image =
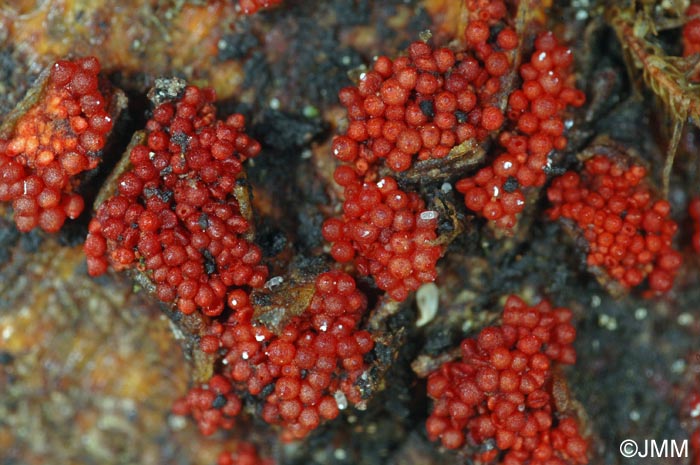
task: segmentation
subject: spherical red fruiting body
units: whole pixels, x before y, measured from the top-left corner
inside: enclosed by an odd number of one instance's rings
[[[220,454],[217,461],[217,465],[274,465],[274,461],[271,459],[261,457],[253,444],[245,442],[239,442],[234,452],[225,451]]]
[[[693,431],[690,437],[690,447],[692,455],[692,460],[691,465],[700,465],[700,427]]]
[[[689,56],[696,53],[700,53],[700,5],[694,3],[689,6],[685,13],[687,20],[683,28],[682,35],[683,47],[683,56]]]
[[[245,442],[239,442],[234,452],[225,451],[220,454],[217,461],[217,465],[274,465],[274,460],[267,458],[262,458],[253,444]]]
[[[244,14],[249,15],[253,14],[260,10],[268,9],[281,4],[284,0],[238,0],[238,5],[240,9]]]
[[[694,250],[698,253],[700,253],[700,197],[696,197],[691,200],[688,209],[689,215],[693,223],[693,228],[694,230],[692,238],[692,245]]]

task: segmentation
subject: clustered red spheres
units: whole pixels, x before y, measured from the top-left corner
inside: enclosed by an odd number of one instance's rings
[[[575,420],[555,411],[552,390],[552,363],[574,364],[576,356],[572,344],[577,333],[571,323],[572,312],[564,308],[553,308],[546,300],[530,308],[518,297],[510,296],[505,303],[502,325],[484,328],[476,339],[465,339],[461,345],[463,360],[445,363],[428,377],[427,394],[435,401],[433,410],[425,425],[430,440],[440,439],[444,446],[451,449],[460,448],[466,443],[476,446],[495,440],[495,448],[477,454],[477,460],[481,463],[523,464],[532,463],[563,465],[567,463],[587,464],[587,442],[581,437]]]
[[[504,1],[500,0],[464,0],[468,13],[468,22],[481,21],[485,23],[489,26],[496,24],[507,14],[507,7]]]
[[[700,197],[696,197],[691,200],[689,207],[689,215],[693,223],[693,228],[694,230],[692,238],[692,246],[696,253],[700,253]]]
[[[332,243],[331,255],[337,262],[344,263],[354,260],[358,271],[364,275],[372,275],[378,287],[388,292],[394,300],[403,301],[408,297],[409,292],[417,289],[422,283],[435,281],[436,275],[436,263],[441,254],[441,248],[435,244],[438,215],[436,211],[426,210],[423,200],[415,193],[402,191],[392,177],[385,177],[375,183],[360,181],[349,166],[339,166],[335,174],[335,179],[344,189],[343,217],[329,219],[322,225],[323,238]]]
[[[67,218],[76,219],[84,209],[83,197],[74,192],[79,183],[77,176],[81,173],[95,168],[101,160],[101,151],[113,123],[108,113],[109,97],[101,92],[98,85],[99,61],[92,56],[71,61],[62,60],[53,64],[42,98],[20,118],[13,132],[7,140],[0,139],[0,201],[12,202],[15,223],[20,231],[27,232],[38,226],[48,232],[58,232]]]
[[[232,286],[261,287],[267,276],[267,268],[259,264],[261,257],[260,248],[243,237],[250,227],[232,193],[244,161],[259,154],[260,145],[244,133],[244,121],[241,115],[232,115],[224,121],[215,120],[214,91],[188,86],[178,103],[163,103],[153,110],[153,116],[147,124],[146,144],[134,146],[130,153],[131,168],[119,177],[117,192],[100,206],[90,224],[85,246],[89,273],[94,276],[104,273],[109,263],[118,270],[134,267],[147,274],[155,284],[158,297],[162,302],[174,302],[182,313],[190,314],[199,309],[204,315],[215,316],[222,312],[227,291]]]
[[[689,56],[696,53],[700,53],[700,4],[691,4],[686,11],[686,17],[688,19],[683,28],[682,32],[683,52],[683,56]]]
[[[585,100],[585,95],[571,85],[573,77],[569,70],[573,59],[571,50],[560,44],[551,32],[542,33],[535,41],[534,49],[529,62],[522,64],[519,70],[523,82],[520,88],[509,95],[507,115],[511,129],[501,132],[498,139],[499,143],[505,150],[488,166],[483,168],[474,176],[462,179],[456,183],[457,190],[465,195],[465,206],[503,228],[512,228],[516,222],[516,215],[522,211],[525,205],[525,198],[522,189],[543,186],[546,180],[545,169],[549,164],[548,156],[552,150],[563,150],[568,143],[564,135],[565,126],[562,115],[567,106],[581,106]],[[474,46],[489,47],[483,42],[474,43],[472,28],[477,27],[485,30],[479,38],[484,41],[489,38],[488,26],[469,23],[467,30],[467,38]],[[485,59],[488,65],[489,54]]]
[[[274,391],[267,397],[262,413],[263,419],[269,423],[283,425],[285,432],[283,440],[301,439],[318,426],[321,421],[334,419],[347,404],[356,404],[362,400],[360,390],[354,383],[367,368],[363,357],[373,348],[374,342],[367,331],[357,329],[367,304],[364,295],[356,289],[354,279],[345,273],[333,271],[319,275],[316,281],[316,292],[307,310],[287,325],[280,336],[272,341],[265,349],[270,374],[277,378]],[[231,351],[228,356],[237,357],[237,352]]]
[[[260,10],[270,8],[281,4],[283,0],[238,0],[238,4],[242,12],[247,15],[253,14]]]
[[[238,444],[235,452],[222,452],[218,458],[217,465],[273,465],[274,461],[271,459],[265,459],[260,457],[257,450],[253,444],[245,442]]]
[[[480,18],[471,22],[467,37],[474,51],[456,53],[446,48],[434,49],[426,43],[418,41],[408,46],[407,55],[393,60],[385,56],[379,57],[370,70],[362,74],[357,86],[343,88],[338,99],[347,110],[348,126],[345,134],[335,138],[332,146],[333,154],[342,164],[334,172],[334,179],[344,190],[343,216],[325,222],[322,231],[325,239],[332,243],[331,254],[336,261],[343,263],[353,261],[361,274],[373,276],[378,287],[398,301],[404,300],[423,283],[435,281],[435,266],[443,250],[437,243],[438,212],[426,209],[423,201],[416,194],[402,190],[391,175],[378,179],[377,170],[380,162],[396,173],[408,170],[415,161],[446,158],[455,146],[470,140],[481,141],[503,125],[504,115],[495,102],[497,92],[501,89],[501,78],[509,71],[510,59],[507,53],[518,45],[517,33],[507,26],[498,33],[495,46],[488,45],[489,25],[499,22],[507,12],[504,2],[470,1],[470,8],[481,11]]]
[[[513,29],[505,28],[498,35],[499,50],[494,50],[484,41],[474,45],[475,55],[455,52],[446,48],[435,49],[423,42],[414,42],[408,48],[408,55],[393,60],[384,56],[377,58],[371,71],[364,72],[357,87],[344,88],[339,95],[340,103],[346,107],[349,122],[346,134],[333,140],[333,153],[337,159],[352,166],[359,175],[366,175],[379,160],[385,160],[386,166],[397,172],[407,171],[415,160],[438,159],[446,157],[455,146],[472,139],[484,140],[490,132],[498,130],[504,121],[504,115],[492,100],[501,87],[500,78],[509,71],[510,61],[506,53],[517,46],[518,40]],[[482,22],[484,36],[488,39],[488,26]],[[471,22],[469,32],[475,26]]]
[[[548,212],[551,219],[566,218],[575,222],[589,246],[587,261],[588,266],[604,268],[607,274],[627,288],[639,286],[646,277],[650,290],[657,293],[667,292],[672,288],[675,275],[681,264],[681,255],[672,248],[672,240],[678,226],[670,217],[670,204],[664,200],[658,200],[643,182],[647,170],[638,164],[627,167],[602,155],[597,155],[586,161],[582,174],[570,171],[555,179],[548,191],[548,196],[554,207]]]
[[[253,323],[253,308],[248,294],[241,289],[232,290],[228,295],[228,304],[233,312],[223,323],[212,326],[210,333],[201,339],[200,346],[205,352],[222,354],[223,367],[221,374],[227,382],[223,387],[213,386],[211,380],[206,386],[196,388],[176,405],[175,412],[181,414],[193,413],[203,434],[211,434],[218,428],[230,428],[233,424],[224,408],[233,411],[237,405],[234,399],[220,398],[217,406],[215,394],[226,396],[231,385],[236,389],[264,399],[261,415],[266,422],[283,426],[283,440],[300,439],[319,426],[322,421],[334,419],[348,404],[356,404],[362,400],[361,393],[354,383],[366,369],[364,357],[373,347],[373,340],[368,332],[357,329],[367,304],[365,297],[356,287],[353,277],[338,271],[329,271],[316,278],[314,295],[307,309],[284,326],[280,334],[274,334],[264,326]]]
[[[89,226],[85,247],[90,275],[100,275],[110,265],[117,270],[133,268],[147,274],[155,284],[159,300],[174,304],[184,315],[199,311],[210,319],[199,342],[202,351],[219,357],[220,369],[207,383],[195,387],[172,407],[175,414],[192,415],[204,435],[231,428],[242,408],[242,393],[263,399],[262,417],[266,422],[283,426],[283,439],[301,439],[325,420],[334,419],[345,406],[362,401],[356,380],[367,368],[363,357],[374,347],[370,333],[357,329],[368,304],[351,276],[335,270],[317,276],[313,298],[304,312],[287,323],[279,335],[255,322],[249,289],[263,286],[268,275],[267,267],[260,264],[261,250],[245,238],[250,228],[232,192],[245,160],[258,154],[261,146],[245,134],[243,117],[235,114],[224,121],[216,120],[213,91],[187,86],[178,101],[164,103],[155,108],[147,124],[144,144],[134,146],[129,154],[130,167],[118,178],[116,193],[101,204]]]
[[[347,110],[349,123],[346,133],[333,139],[333,154],[343,165],[337,167],[334,178],[344,189],[343,217],[327,221],[323,229],[325,239],[333,243],[331,253],[336,261],[347,262],[354,259],[360,273],[372,275],[380,288],[389,292],[394,299],[403,300],[421,284],[435,280],[435,264],[441,254],[441,248],[433,243],[436,238],[437,213],[426,209],[423,201],[414,194],[400,189],[394,178],[388,176],[377,180],[376,169],[381,162],[394,171],[401,172],[409,169],[415,160],[445,158],[456,145],[474,138],[481,140],[501,126],[504,118],[500,110],[487,102],[500,88],[499,77],[507,71],[508,59],[504,53],[498,52],[491,61],[483,64],[470,55],[455,53],[447,48],[433,49],[425,42],[413,42],[408,49],[408,55],[392,60],[384,56],[377,59],[372,70],[363,74],[358,85],[342,89],[338,97]],[[500,34],[505,51],[518,45],[512,29],[505,29]]]
[[[231,429],[235,423],[235,418],[240,412],[242,408],[242,401],[232,390],[232,384],[228,379],[220,375],[214,375],[206,385],[192,388],[184,398],[177,400],[172,409],[174,413],[181,415],[190,414],[196,420],[200,430],[205,435],[212,434],[219,429]]]

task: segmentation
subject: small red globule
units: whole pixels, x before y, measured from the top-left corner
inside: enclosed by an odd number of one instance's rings
[[[696,428],[692,433],[690,437],[690,448],[692,456],[691,465],[700,465],[700,428]]]
[[[240,9],[244,14],[249,15],[256,13],[257,11],[267,9],[282,4],[283,0],[238,0],[238,4]]]
[[[692,246],[696,253],[700,253],[700,197],[696,197],[691,200],[688,209],[689,215],[693,223],[693,227]]]
[[[682,32],[683,52],[683,56],[686,57],[700,52],[700,4],[693,3],[689,6],[685,12],[686,20]]]
[[[217,461],[217,465],[274,465],[275,462],[271,459],[262,458],[253,444],[245,442],[240,442],[237,446],[234,452],[225,451],[220,454]]]

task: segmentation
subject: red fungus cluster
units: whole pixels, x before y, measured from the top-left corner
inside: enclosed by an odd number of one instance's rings
[[[456,53],[446,48],[434,49],[424,42],[414,42],[408,48],[408,55],[392,60],[384,56],[377,59],[372,70],[363,73],[358,86],[345,88],[339,94],[340,102],[347,108],[349,124],[345,135],[337,137],[333,143],[333,152],[338,160],[353,165],[357,174],[364,175],[381,159],[395,172],[407,171],[415,160],[446,157],[455,146],[470,139],[483,140],[490,132],[499,129],[504,119],[502,112],[490,99],[500,88],[500,79],[509,69],[509,59],[504,52],[517,47],[517,37],[512,29],[503,29],[498,36],[504,47],[503,51],[492,51],[485,41],[490,31],[485,23],[475,32],[475,23],[470,23],[467,33],[470,39],[485,47],[477,56],[489,55],[480,60],[468,53]]]
[[[367,368],[363,358],[372,348],[374,343],[368,332],[356,329],[366,308],[366,298],[356,287],[352,277],[342,272],[332,271],[318,275],[315,284],[315,291],[308,307],[304,312],[287,323],[279,334],[274,334],[264,326],[253,322],[254,311],[248,294],[241,289],[232,290],[228,296],[228,305],[233,311],[226,321],[216,326],[210,335],[204,336],[200,343],[205,352],[221,352],[223,364],[222,372],[225,388],[212,386],[211,380],[207,386],[196,388],[176,405],[175,412],[179,414],[192,413],[199,423],[200,429],[204,434],[212,434],[218,427],[229,428],[233,425],[224,409],[235,410],[235,398],[221,398],[217,407],[215,392],[220,396],[228,394],[230,386],[265,399],[261,415],[266,422],[284,426],[283,440],[302,439],[323,421],[333,419],[349,404],[356,404],[362,400],[361,393],[354,383]]]
[[[467,8],[469,24],[475,21],[481,21],[490,26],[499,22],[507,13],[507,7],[504,1],[500,0],[465,0],[464,2]]]
[[[548,191],[548,196],[554,207],[548,212],[551,219],[565,218],[573,221],[580,229],[589,247],[587,262],[589,266],[603,268],[607,274],[627,288],[638,286],[646,277],[650,289],[655,292],[665,292],[671,289],[675,275],[681,263],[681,255],[672,248],[672,240],[678,226],[670,217],[670,204],[664,200],[657,200],[651,190],[642,182],[646,175],[646,169],[638,165],[627,166],[602,155],[596,155],[585,162],[584,170],[580,173],[570,171],[555,179]]]
[[[683,28],[682,32],[683,52],[683,56],[689,56],[696,53],[700,53],[700,4],[691,4],[686,11],[685,15],[688,19]]]
[[[336,270],[318,275],[309,307],[286,323],[278,335],[256,320],[250,289],[264,286],[268,271],[261,263],[261,250],[247,238],[251,230],[234,191],[245,160],[258,154],[261,146],[245,134],[243,117],[235,114],[224,121],[216,120],[213,91],[187,85],[178,100],[157,105],[143,135],[143,143],[134,145],[129,154],[129,165],[118,178],[116,192],[100,205],[90,225],[85,247],[90,275],[101,275],[109,265],[118,270],[134,268],[151,278],[159,299],[174,306],[185,315],[198,311],[208,317],[199,344],[201,351],[218,357],[221,369],[206,383],[195,387],[172,407],[175,414],[192,415],[205,435],[231,428],[242,407],[242,396],[257,396],[264,401],[262,416],[265,421],[283,426],[285,439],[303,438],[324,420],[336,418],[340,409],[363,400],[355,382],[366,369],[364,357],[375,344],[368,332],[357,330],[367,303],[352,277]]]
[[[692,246],[694,250],[698,253],[700,253],[700,196],[692,199],[689,205],[689,215],[693,223],[693,228],[694,230],[692,238]]]
[[[497,157],[491,165],[483,168],[474,177],[464,178],[456,183],[457,190],[465,195],[464,201],[467,208],[478,213],[503,228],[512,228],[516,222],[516,215],[522,211],[525,205],[525,198],[522,189],[543,186],[546,180],[545,170],[549,163],[548,157],[552,150],[561,150],[566,147],[565,126],[562,115],[567,106],[581,106],[585,100],[585,95],[573,87],[571,81],[573,77],[569,70],[573,57],[570,49],[559,44],[551,32],[545,32],[536,39],[530,61],[521,65],[519,71],[523,81],[521,87],[509,95],[507,116],[512,125],[512,129],[500,133],[498,141],[505,151]],[[468,39],[472,24],[467,29]],[[488,27],[483,36],[488,38]],[[487,64],[490,56],[485,58]]]
[[[201,432],[206,435],[212,434],[219,429],[230,429],[234,426],[235,418],[240,412],[242,407],[241,399],[233,392],[231,382],[222,375],[214,375],[205,385],[192,388],[184,398],[177,400],[172,409],[174,413],[181,415],[190,414],[196,421]]]
[[[274,461],[271,459],[265,459],[261,458],[253,444],[244,442],[238,444],[235,452],[222,452],[218,458],[217,465],[273,465]]]
[[[513,49],[518,42],[513,29],[505,28],[497,35],[503,51],[492,52],[479,31],[470,30],[470,39],[485,46],[477,55],[489,53],[490,58],[482,61],[467,53],[456,53],[446,48],[434,49],[424,42],[415,42],[408,47],[408,55],[392,60],[384,56],[377,59],[372,70],[363,74],[357,87],[344,88],[338,96],[347,110],[349,123],[345,134],[333,140],[333,154],[344,164],[336,169],[335,181],[344,188],[345,201],[343,218],[328,221],[324,227],[324,238],[333,243],[332,254],[337,261],[346,262],[357,256],[356,263],[361,273],[372,275],[380,288],[389,292],[394,299],[403,300],[422,283],[435,280],[435,264],[441,253],[441,248],[435,244],[437,221],[437,213],[425,209],[424,203],[416,195],[400,189],[392,177],[384,177],[378,181],[376,171],[380,162],[397,173],[409,169],[415,160],[437,159],[447,157],[455,146],[472,139],[483,140],[490,132],[499,129],[504,119],[502,112],[490,100],[500,88],[500,77],[508,71],[509,61],[504,51]],[[485,31],[488,38],[488,26],[482,22]]]
[[[576,356],[572,344],[577,333],[571,323],[572,312],[564,308],[553,308],[546,300],[530,308],[516,296],[510,296],[505,305],[502,325],[483,329],[476,339],[467,339],[462,342],[462,360],[446,363],[430,375],[427,388],[429,396],[435,401],[433,410],[426,424],[428,435],[432,440],[440,439],[444,446],[451,449],[461,448],[466,442],[474,446],[491,443],[495,446],[477,455],[478,462],[511,464],[542,463],[555,465],[587,462],[587,443],[580,435],[576,421],[555,411],[552,389],[552,363],[574,364]]]
[[[436,244],[438,213],[427,209],[419,196],[399,188],[394,178],[386,176],[378,180],[377,169],[381,163],[396,173],[408,170],[415,161],[446,158],[456,146],[471,140],[481,141],[503,124],[504,116],[497,104],[496,95],[501,88],[501,78],[510,70],[509,52],[518,46],[518,38],[513,28],[505,27],[497,34],[495,47],[487,43],[490,35],[489,26],[502,20],[507,11],[503,2],[470,1],[468,7],[479,17],[470,22],[466,37],[472,51],[456,53],[446,48],[434,48],[420,41],[410,44],[406,55],[393,60],[385,56],[379,57],[370,70],[362,74],[357,86],[342,89],[339,95],[340,102],[347,109],[348,126],[345,134],[335,138],[332,147],[335,157],[344,164],[337,168],[334,177],[337,183],[344,188],[343,217],[326,221],[323,228],[324,239],[332,243],[331,255],[339,262],[355,261],[359,273],[373,276],[378,287],[388,292],[393,299],[402,301],[423,283],[434,281],[436,263],[443,249]]]
[[[239,7],[244,14],[248,15],[253,14],[260,10],[270,8],[281,4],[283,0],[238,0]]]
[[[130,153],[131,168],[120,176],[116,194],[101,204],[89,226],[89,232],[84,248],[87,256],[89,273],[94,276],[104,273],[109,263],[118,270],[134,267],[147,274],[155,284],[159,299],[164,302],[174,302],[182,313],[189,314],[198,309],[207,315],[214,316],[222,312],[227,291],[231,286],[261,287],[265,281],[268,269],[260,264],[261,250],[244,237],[250,226],[241,213],[239,204],[232,192],[245,159],[258,155],[261,146],[244,133],[244,121],[241,115],[230,116],[225,122],[216,120],[213,91],[188,86],[178,103],[164,103],[155,108],[146,128],[145,144],[134,146]]]
[[[322,234],[327,241],[332,242],[331,255],[338,262],[345,263],[354,259],[359,273],[366,275],[371,274],[379,288],[388,292],[393,299],[403,302],[408,296],[409,292],[417,289],[422,283],[434,281],[436,277],[436,263],[441,254],[441,248],[434,244],[439,213],[426,209],[423,200],[415,193],[402,191],[392,177],[386,177],[376,182],[361,182],[349,166],[339,166],[335,173],[335,180],[344,187],[345,197],[342,219],[327,219],[322,228]]]
[[[264,352],[268,362],[268,372],[276,379],[274,391],[267,397],[262,412],[263,419],[272,424],[281,424],[285,429],[283,440],[301,439],[318,426],[321,421],[334,419],[347,404],[356,404],[362,400],[361,393],[354,383],[367,368],[363,358],[374,346],[373,340],[368,332],[356,329],[366,308],[366,300],[363,294],[356,289],[354,279],[345,273],[332,271],[318,275],[314,296],[306,311],[287,325],[279,336],[271,341]],[[241,356],[233,349],[227,356],[241,363]]]
[[[60,60],[53,65],[49,77],[39,101],[20,118],[7,140],[0,139],[0,201],[12,202],[15,223],[20,231],[27,232],[38,226],[48,232],[58,232],[67,218],[76,219],[84,209],[84,199],[74,191],[79,183],[77,176],[81,173],[95,168],[101,160],[101,151],[113,123],[108,113],[109,97],[100,90],[98,79],[100,64],[93,56],[72,61]]]

